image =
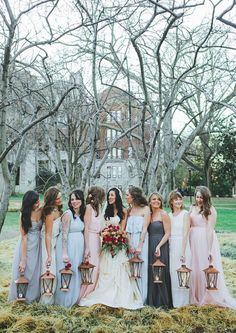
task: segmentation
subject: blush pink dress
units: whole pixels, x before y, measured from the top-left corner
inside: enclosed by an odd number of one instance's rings
[[[230,295],[225,283],[218,240],[214,230],[213,239],[212,252],[213,260],[212,264],[219,272],[218,277],[217,290],[206,290],[206,279],[203,270],[209,266],[208,255],[207,230],[207,220],[203,215],[198,213],[195,207],[193,207],[190,216],[191,221],[190,236],[190,244],[192,260],[191,267],[192,271],[190,275],[190,303],[199,305],[210,304],[236,309],[236,301]]]
[[[97,283],[99,272],[99,258],[101,250],[100,231],[101,233],[102,225],[102,213],[97,216],[96,215],[96,211],[92,208],[91,220],[89,224],[89,238],[88,242],[89,242],[90,255],[89,262],[94,265],[95,265],[93,272],[92,278],[93,284],[89,285],[81,285],[79,300],[84,297],[85,297],[92,292],[95,288]]]

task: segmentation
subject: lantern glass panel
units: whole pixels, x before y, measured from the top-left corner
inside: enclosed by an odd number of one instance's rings
[[[48,279],[43,279],[43,294],[45,294],[52,295],[53,285],[54,279],[50,279],[52,278]]]
[[[81,276],[82,284],[93,284],[92,280],[92,276],[94,268],[94,267],[89,268],[89,267],[87,268],[81,268]]]
[[[65,291],[69,290],[69,287],[72,275],[71,273],[67,273],[63,272],[65,273],[61,273],[61,289]]]
[[[26,296],[27,289],[28,287],[28,283],[17,283],[17,299],[20,300],[25,300]]]
[[[213,289],[217,288],[217,273],[206,273],[207,277],[206,276],[207,280],[207,288],[209,289]]]
[[[179,285],[180,288],[189,288],[189,284],[190,272],[186,272],[188,271],[184,272],[177,272],[178,275]]]
[[[164,267],[162,266],[152,266],[153,276],[153,282],[156,283],[163,283],[163,277]]]
[[[143,263],[139,262],[131,262],[130,265],[131,277],[136,278],[140,278],[141,276],[141,264]]]

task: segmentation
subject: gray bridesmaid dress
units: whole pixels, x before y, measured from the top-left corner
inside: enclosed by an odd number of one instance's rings
[[[28,288],[26,294],[26,302],[30,303],[34,301],[38,301],[40,296],[40,286],[41,264],[41,235],[42,221],[37,221],[39,222],[32,221],[32,226],[29,230],[27,234],[27,256],[26,267],[24,275],[29,281]],[[14,281],[20,276],[19,269],[19,265],[21,260],[22,242],[22,237],[20,236],[16,246],[13,263],[12,270],[12,277],[9,294],[8,300],[11,301],[17,299],[17,294],[16,285]]]
[[[69,209],[65,212],[69,213],[71,218],[70,221],[70,225],[68,235],[67,246],[67,250],[71,265],[71,269],[73,273],[70,284],[69,291],[60,291],[61,283],[61,275],[59,271],[65,267],[65,263],[63,263],[62,256],[62,231],[58,237],[56,247],[56,257],[57,277],[57,281],[58,281],[55,293],[55,304],[58,304],[68,308],[72,306],[77,303],[79,296],[80,292],[81,280],[81,275],[78,266],[82,263],[83,259],[84,249],[84,237],[83,232],[84,228],[84,224],[79,216],[75,215],[75,220],[72,213]]]
[[[162,221],[154,221],[149,224],[148,230],[149,232],[149,256],[148,279],[148,291],[147,304],[151,306],[158,307],[169,308],[173,307],[172,302],[171,284],[169,268],[169,243],[168,241],[160,248],[161,254],[160,260],[166,265],[164,269],[164,276],[162,284],[157,283],[153,283],[152,269],[152,265],[156,259],[155,253],[156,247],[164,236],[164,229]]]

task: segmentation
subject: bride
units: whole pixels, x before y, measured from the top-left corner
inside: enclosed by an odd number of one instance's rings
[[[130,273],[127,254],[125,249],[121,249],[115,255],[108,251],[101,252],[100,271],[98,281],[95,290],[87,296],[81,299],[79,305],[82,306],[90,306],[96,304],[103,304],[112,307],[121,307],[127,309],[137,309],[142,307],[143,305],[141,296],[137,286],[136,280],[130,279]],[[119,226],[121,230],[124,230],[124,224],[127,213],[123,208],[121,196],[119,191],[116,187],[109,189],[107,196],[107,205],[104,216],[104,227],[110,225]]]

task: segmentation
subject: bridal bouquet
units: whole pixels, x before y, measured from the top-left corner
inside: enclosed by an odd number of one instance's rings
[[[102,251],[107,251],[111,253],[112,257],[114,257],[119,251],[125,249],[127,252],[128,248],[128,240],[127,235],[125,231],[121,231],[119,226],[115,225],[107,225],[109,226],[102,230]]]

